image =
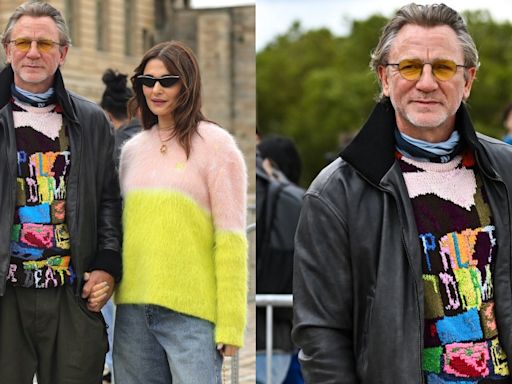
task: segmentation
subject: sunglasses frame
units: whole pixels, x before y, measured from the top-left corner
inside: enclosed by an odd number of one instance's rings
[[[385,66],[397,66],[398,71],[402,77],[406,80],[412,81],[416,81],[420,79],[423,72],[423,67],[427,64],[431,65],[432,69],[432,73],[435,78],[440,81],[449,81],[454,77],[457,72],[457,68],[469,68],[469,66],[456,64],[455,61],[448,59],[441,59],[435,60],[431,62],[424,62],[418,59],[404,59],[397,63],[386,63]],[[418,74],[412,77],[411,76],[407,77],[403,73],[406,69],[400,66],[407,62],[414,64],[421,64]],[[450,64],[444,67],[449,67],[451,75],[448,77],[439,76],[438,70],[440,70],[439,65],[444,64]]]
[[[137,80],[141,85],[146,86],[153,89],[157,81],[163,88],[169,88],[175,85],[179,81],[180,77],[179,75],[167,75],[160,77],[155,77],[148,75],[138,75]]]
[[[54,41],[50,39],[40,39],[20,38],[16,38],[18,39],[9,40],[9,43],[13,43],[16,49],[22,52],[28,52],[32,46],[32,42],[36,41],[37,50],[40,52],[49,52],[55,45],[59,46],[63,46],[67,45],[59,42]],[[26,48],[21,47],[27,44]]]

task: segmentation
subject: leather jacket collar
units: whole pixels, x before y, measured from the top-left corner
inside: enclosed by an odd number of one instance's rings
[[[388,100],[376,104],[368,119],[359,132],[348,146],[341,152],[340,157],[350,164],[369,181],[378,186],[382,179],[392,166],[395,160],[395,147],[394,130],[396,126],[395,111],[390,101]],[[463,102],[456,113],[455,129],[459,131],[462,141],[475,152],[478,163],[484,173],[491,177],[495,177],[496,173],[491,166],[487,154],[478,140],[469,115]]]
[[[69,97],[69,95],[65,88],[61,72],[59,67],[54,76],[54,87],[59,105],[62,107],[64,116],[70,121],[76,123],[77,119]],[[10,84],[14,83],[14,73],[10,64],[7,64],[4,69],[0,73],[0,84]],[[0,109],[10,102],[11,96],[11,92],[10,87],[5,87],[0,87]]]

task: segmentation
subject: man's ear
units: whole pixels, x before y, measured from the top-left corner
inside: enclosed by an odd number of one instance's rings
[[[382,90],[383,95],[389,97],[389,79],[387,69],[387,67],[380,65],[378,68],[378,75],[380,82]]]
[[[474,81],[476,77],[477,69],[476,67],[473,67],[466,69],[465,80],[465,82],[463,94],[463,99],[464,101],[468,99],[469,98],[473,82]]]
[[[11,53],[10,48],[10,44],[8,43],[3,43],[3,47],[6,54],[6,64],[9,64],[11,60],[10,59]]]
[[[62,66],[64,64],[66,56],[68,52],[69,46],[64,46],[59,48],[60,50],[61,58],[60,56],[59,66]]]

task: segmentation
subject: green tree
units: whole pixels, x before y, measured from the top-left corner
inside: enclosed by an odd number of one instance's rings
[[[295,22],[285,34],[278,37],[261,52],[257,56],[257,93],[258,125],[261,132],[280,132],[291,108],[299,101],[303,92],[304,77],[314,70],[328,67],[337,56],[340,48],[338,39],[334,38],[329,30],[323,29],[307,32],[303,31],[299,22]]]
[[[477,74],[477,78],[473,86],[471,95],[468,102],[475,127],[480,132],[499,138],[503,136],[504,132],[501,119],[504,108],[512,99],[512,39],[512,25],[508,22],[495,22],[487,11],[474,11],[463,14],[479,51],[481,65]]]
[[[375,75],[369,69],[370,53],[377,43],[382,28],[388,20],[384,16],[374,15],[365,20],[352,21],[348,36],[336,36],[326,29],[304,31],[299,22],[294,23],[286,33],[277,37],[257,55],[257,104],[258,127],[262,134],[282,134],[293,138],[296,142],[304,164],[302,183],[306,187],[326,163],[325,153],[338,151],[340,135],[352,135],[360,128],[371,111],[379,89]],[[495,22],[487,11],[472,11],[464,14],[470,31],[479,49],[481,65],[468,104],[476,130],[500,138],[504,132],[501,123],[502,111],[512,98],[512,29],[510,22]]]

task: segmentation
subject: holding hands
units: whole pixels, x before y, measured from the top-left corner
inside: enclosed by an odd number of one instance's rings
[[[85,284],[82,291],[82,298],[87,299],[87,308],[93,312],[99,312],[113,294],[114,284],[114,278],[107,272],[100,270],[96,270],[91,272],[86,272],[84,275]]]

